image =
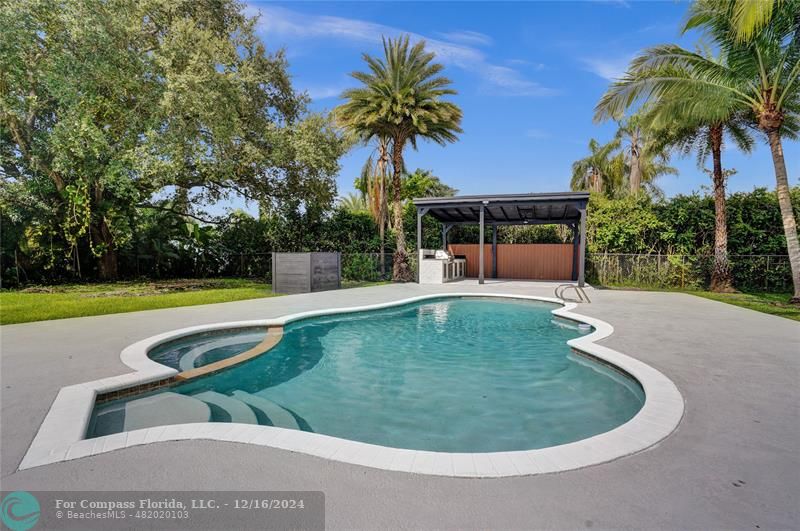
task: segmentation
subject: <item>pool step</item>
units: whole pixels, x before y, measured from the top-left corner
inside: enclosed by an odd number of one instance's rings
[[[156,395],[127,402],[124,406],[125,411],[123,431],[127,431],[163,425],[199,422],[208,422],[212,416],[209,406],[204,402],[195,398],[171,392],[164,392]]]
[[[259,410],[270,419],[274,426],[286,428],[300,429],[296,419],[284,408],[268,399],[242,391],[237,390],[233,392],[233,396],[237,399],[251,407]]]
[[[179,366],[181,371],[188,371],[194,369],[196,360],[204,354],[210,351],[221,348],[233,346],[240,344],[248,344],[261,342],[265,336],[265,332],[261,331],[248,334],[239,334],[232,337],[225,337],[208,341],[184,354],[180,359]],[[241,349],[243,351],[248,349]]]
[[[574,330],[584,333],[590,332],[592,328],[591,325],[563,319],[553,319],[549,322],[552,324],[562,328]]]
[[[223,394],[212,391],[206,391],[192,395],[195,398],[218,407],[226,411],[231,416],[231,422],[237,423],[258,424],[256,416],[252,409],[244,402]]]

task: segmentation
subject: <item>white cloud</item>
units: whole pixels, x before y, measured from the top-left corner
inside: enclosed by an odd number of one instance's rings
[[[543,86],[537,82],[526,79],[516,70],[509,67],[496,65],[486,65],[484,69],[484,76],[492,85],[505,90],[509,94],[525,96],[545,96],[555,94],[555,90]]]
[[[535,62],[523,59],[509,59],[505,61],[508,65],[520,66],[524,66],[532,69],[538,71],[545,69],[546,67],[545,63]]]
[[[529,138],[540,140],[547,139],[553,136],[549,132],[541,129],[536,128],[532,128],[527,130],[525,134]]]
[[[487,46],[492,44],[492,40],[490,36],[476,31],[463,30],[459,31],[438,33],[440,37],[447,41],[469,45],[478,45]]]
[[[339,97],[346,88],[343,86],[306,86],[305,90],[310,98],[313,100],[320,100]]]
[[[584,65],[585,69],[601,77],[610,81],[614,81],[620,78],[625,74],[634,55],[626,55],[617,57],[587,58],[580,59]]]
[[[495,91],[501,95],[530,96],[541,96],[553,94],[554,90],[543,86],[537,82],[526,78],[516,69],[490,63],[484,52],[472,46],[438,39],[427,38],[421,35],[377,23],[333,16],[301,14],[285,8],[273,6],[255,6],[251,5],[246,8],[250,16],[261,14],[258,24],[258,29],[268,35],[281,35],[307,39],[316,38],[332,38],[372,44],[380,44],[382,36],[393,37],[403,34],[409,34],[412,41],[425,40],[428,49],[436,54],[438,60],[444,63],[478,75]],[[471,32],[473,39],[481,34]]]

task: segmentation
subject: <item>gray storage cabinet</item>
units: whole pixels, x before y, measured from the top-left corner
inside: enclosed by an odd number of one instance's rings
[[[287,294],[313,292],[341,288],[341,253],[335,252],[317,252],[293,253],[273,252],[272,257],[272,280],[273,292]]]

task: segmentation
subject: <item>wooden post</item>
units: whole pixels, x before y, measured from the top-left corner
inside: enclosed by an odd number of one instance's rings
[[[578,283],[579,287],[583,287],[585,283],[585,265],[586,243],[586,207],[580,209],[580,236],[578,272]]]
[[[417,233],[416,256],[417,267],[416,270],[416,279],[419,283],[420,259],[420,251],[422,247],[422,217],[427,213],[429,209],[424,207],[417,207]]]
[[[492,278],[497,278],[497,225],[493,223],[492,228],[493,233],[492,236]]]
[[[422,216],[422,212],[420,208],[417,208],[417,228],[416,233],[417,231],[416,238],[417,241],[416,246],[417,254],[418,256],[422,245],[422,221],[421,223]]]
[[[579,229],[577,224],[572,224],[571,228],[573,232],[573,259],[571,281],[578,281],[578,270],[579,248],[580,239],[579,234]]]
[[[276,286],[277,281],[275,276],[276,266],[276,253],[273,251],[271,255],[271,269],[270,273],[272,288],[273,293],[278,293],[278,289]]]
[[[479,221],[479,284],[484,284],[484,215],[485,205],[482,204],[480,208]]]

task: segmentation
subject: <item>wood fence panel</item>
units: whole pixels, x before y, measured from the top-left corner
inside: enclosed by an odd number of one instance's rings
[[[466,277],[471,278],[477,278],[479,275],[479,249],[478,244],[449,244],[448,249],[455,255],[462,255],[466,257],[467,264]],[[491,278],[492,267],[491,244],[484,244],[484,278]]]
[[[497,262],[498,278],[519,279],[554,280],[568,280],[572,278],[573,255],[573,244],[498,244],[497,249],[498,255]]]
[[[568,280],[572,279],[573,255],[573,246],[570,242],[566,244],[497,244],[497,277],[507,279],[558,280]],[[449,248],[453,254],[466,256],[467,262],[467,277],[478,278],[478,259],[479,249],[478,244],[450,244]],[[491,278],[492,267],[491,244],[485,244],[484,253],[484,272],[485,278]]]

